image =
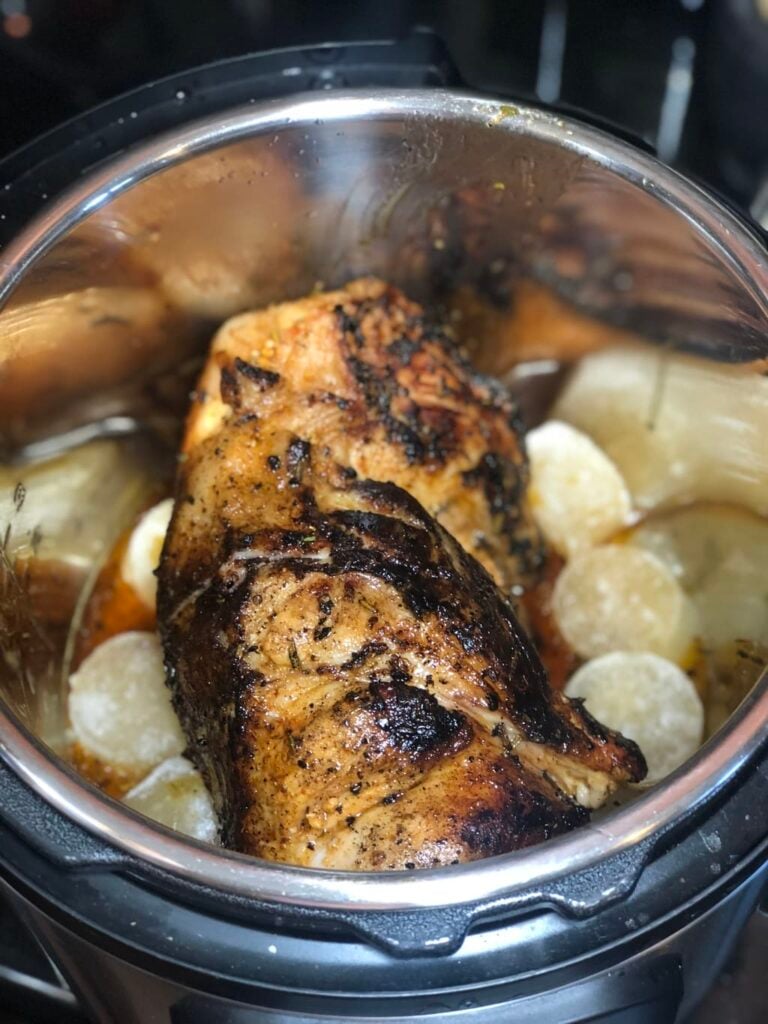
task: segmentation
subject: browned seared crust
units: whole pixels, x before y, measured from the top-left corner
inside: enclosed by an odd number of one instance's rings
[[[214,342],[188,422],[187,451],[221,427],[235,398],[258,415],[276,416],[276,405],[291,403],[284,420],[298,437],[329,451],[336,462],[357,478],[393,481],[408,491],[506,588],[529,581],[542,565],[544,554],[541,541],[525,506],[527,471],[516,407],[500,383],[476,373],[460,354],[447,331],[426,319],[420,306],[377,279],[361,279],[339,291],[323,293],[231,319],[221,328]],[[250,389],[251,398],[244,402],[241,395]]]
[[[192,415],[176,506],[161,564],[158,611],[175,705],[222,820],[225,843],[246,852],[295,864],[356,869],[419,867],[469,860],[529,845],[582,824],[618,781],[642,777],[644,762],[637,747],[598,725],[576,704],[553,692],[537,657],[492,578],[470,554],[472,515],[485,517],[484,558],[498,580],[508,584],[531,573],[532,542],[520,503],[524,461],[505,400],[459,361],[446,338],[425,325],[418,308],[379,282],[358,282],[347,290],[254,315],[276,319],[303,310],[281,334],[271,360],[246,361],[247,343],[234,344],[226,326],[215,344],[202,386],[210,397]],[[509,519],[466,472],[490,455],[517,490],[514,517]],[[320,389],[302,388],[313,377],[295,354],[303,347]]]

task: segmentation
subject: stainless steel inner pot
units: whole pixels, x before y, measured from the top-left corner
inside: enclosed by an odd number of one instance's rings
[[[451,308],[452,296],[464,285],[476,288],[500,307],[508,280],[534,277],[589,312],[662,345],[697,351],[713,359],[756,363],[768,357],[768,270],[761,242],[722,204],[651,157],[605,134],[536,109],[445,91],[353,91],[301,96],[240,108],[148,142],[87,175],[61,199],[48,207],[0,256],[0,429],[7,452],[20,452],[48,436],[98,421],[117,431],[138,414],[147,383],[202,353],[213,326],[232,313],[372,272],[396,283],[421,300]],[[768,680],[764,677],[730,720],[689,763],[629,805],[568,836],[529,850],[453,868],[378,875],[296,869],[248,858],[183,839],[114,803],[85,783],[48,748],[40,735],[39,695],[24,678],[9,684],[0,718],[1,753],[27,783],[67,817],[144,862],[226,892],[315,907],[424,908],[487,900],[597,864],[681,823],[735,775],[768,739]],[[58,315],[57,297],[88,289],[89,315],[73,328]],[[491,370],[513,356],[482,338],[476,357]]]

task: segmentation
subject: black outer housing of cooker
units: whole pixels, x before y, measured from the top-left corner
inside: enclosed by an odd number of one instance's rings
[[[96,1019],[104,1021],[244,1024],[256,1021],[377,1018],[490,1021],[511,1010],[522,1024],[599,1020],[619,1024],[674,1021],[681,1005],[689,1009],[708,987],[768,882],[768,837],[762,809],[768,807],[768,751],[712,797],[704,810],[681,821],[667,835],[643,840],[602,865],[499,899],[424,911],[363,912],[300,908],[225,895],[148,866],[83,830],[50,806],[0,760],[0,881],[18,911]],[[84,173],[137,142],[181,124],[239,104],[312,89],[364,86],[450,86],[461,82],[439,39],[418,30],[399,42],[330,45],[245,56],[197,69],[142,87],[52,131],[0,163],[0,246],[8,241],[41,207]],[[66,998],[51,1002],[50,1020],[76,1019]],[[34,1019],[43,1021],[42,995]]]

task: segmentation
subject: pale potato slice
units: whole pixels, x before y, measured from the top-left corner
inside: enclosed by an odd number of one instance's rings
[[[173,510],[173,499],[164,499],[143,514],[130,536],[121,564],[121,573],[124,579],[135,591],[147,608],[154,609],[156,604],[157,581],[154,573],[159,563],[163,544]]]
[[[670,570],[655,556],[632,546],[611,544],[578,553],[565,567],[558,578],[553,592],[552,608],[560,630],[568,643],[584,659],[615,651],[649,651],[678,662],[686,662],[692,655],[697,626],[694,608]]]
[[[725,501],[746,506],[762,515],[768,512],[768,379],[749,369],[639,345],[615,347],[584,357],[575,369],[553,410],[553,417],[568,422],[591,436],[618,468],[627,483],[635,504],[642,509],[679,505],[701,500]]]
[[[216,842],[218,835],[219,827],[210,796],[199,773],[188,759],[182,756],[175,756],[164,761],[124,797],[124,803],[150,818],[177,831],[201,841]]]
[[[528,434],[526,440],[531,472],[529,499],[532,513],[545,538],[556,551],[567,557],[606,540],[627,523],[631,510],[631,502],[628,489],[616,467],[589,437],[567,424],[557,421],[548,421]]]
[[[583,698],[588,711],[604,724],[636,742],[646,758],[649,770],[644,784],[651,784],[660,780],[695,753],[702,740],[704,720],[703,705],[692,682],[679,667],[666,659],[650,653],[614,652],[589,661],[578,670],[567,684],[565,692],[570,698]]]
[[[184,751],[185,741],[180,725],[171,705],[170,695],[166,686],[161,646],[156,634],[145,632],[126,632],[107,640],[93,651],[70,678],[69,713],[74,736],[83,749],[108,763],[122,768],[147,771],[167,758]]]
[[[152,482],[146,471],[122,441],[96,440],[60,456],[29,466],[0,468],[0,534],[9,526],[7,554],[19,557],[30,556],[52,558],[87,568],[102,555],[115,536],[146,499]]]
[[[708,649],[715,649],[739,639],[768,644],[768,521],[737,507],[702,504],[647,518],[632,531],[629,538],[630,544],[651,552],[666,564],[675,575],[698,609],[702,645]]]

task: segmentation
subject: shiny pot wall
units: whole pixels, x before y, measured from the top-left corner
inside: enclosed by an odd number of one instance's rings
[[[765,356],[765,306],[760,249],[722,207],[666,169],[598,132],[536,110],[442,92],[336,93],[228,113],[109,163],[66,201],[49,209],[6,255],[3,291],[9,305],[3,323],[7,351],[0,380],[0,429],[14,443],[51,431],[52,424],[124,408],[126,384],[137,386],[198,350],[213,325],[235,311],[306,293],[319,283],[330,287],[362,273],[377,273],[424,301],[447,300],[463,285],[474,285],[497,304],[507,295],[511,277],[527,273],[550,283],[591,312],[665,343],[739,361]],[[67,335],[52,341],[50,328],[62,311],[44,300],[94,287],[89,321],[73,319]],[[495,370],[510,354],[481,350],[480,362]]]
[[[375,1019],[492,1022],[508,1012],[531,1024],[608,1020],[620,1024],[666,1024],[683,1017],[709,987],[768,882],[764,828],[754,811],[765,804],[768,782],[764,768],[751,774],[675,845],[658,853],[643,870],[632,892],[600,907],[585,904],[597,879],[575,877],[568,889],[571,905],[555,908],[539,893],[528,914],[502,910],[468,935],[455,952],[432,957],[423,937],[446,925],[446,918],[423,911],[422,945],[381,949],[382,941],[397,934],[404,943],[418,935],[412,918],[390,911],[387,924],[369,918],[360,925],[351,920],[295,916],[261,902],[235,903],[199,888],[175,886],[169,877],[147,875],[132,864],[111,860],[106,852],[77,848],[43,806],[23,793],[5,802],[3,817],[15,820],[0,830],[0,862],[18,907],[96,1021],[159,1024],[181,1020],[249,1024],[253,1022]],[[62,837],[54,849],[40,850],[43,831]],[[35,821],[32,829],[18,829],[21,810]],[[3,783],[12,791],[22,785],[6,775]],[[729,840],[739,832],[740,848]]]
[[[520,281],[539,280],[618,329],[631,328],[656,342],[759,368],[768,355],[765,254],[758,239],[721,204],[645,155],[594,129],[535,109],[443,90],[361,90],[305,95],[230,110],[141,145],[95,169],[29,223],[1,254],[0,427],[8,454],[21,458],[44,450],[48,436],[133,429],[137,422],[161,431],[157,395],[195,363],[215,323],[236,311],[376,272],[423,300],[449,309],[466,288],[499,310]],[[184,840],[105,799],[63,766],[44,742],[56,743],[60,692],[33,683],[34,627],[23,622],[5,680],[6,712],[1,716],[3,872],[100,1019],[144,1020],[134,966],[167,980],[174,993],[157,997],[159,1020],[191,1020],[175,987],[217,992],[280,1012],[405,1016],[472,1012],[474,1021],[512,1000],[537,997],[531,1020],[589,1019],[582,1008],[565,1017],[564,984],[591,984],[584,1006],[598,1006],[603,991],[606,1012],[663,997],[668,1007],[698,998],[716,957],[699,930],[731,928],[755,902],[762,880],[766,826],[747,810],[766,800],[765,745],[768,738],[768,694],[765,679],[693,761],[632,804],[580,831],[535,849],[456,868],[382,876],[313,871],[270,865]],[[504,371],[516,357],[502,334],[482,338],[475,357],[489,371]],[[617,984],[617,964],[641,962],[637,995]],[[105,964],[91,972],[99,945],[128,971],[118,984]],[[66,936],[76,934],[91,953],[72,959]],[[404,988],[416,995],[395,1007]]]

